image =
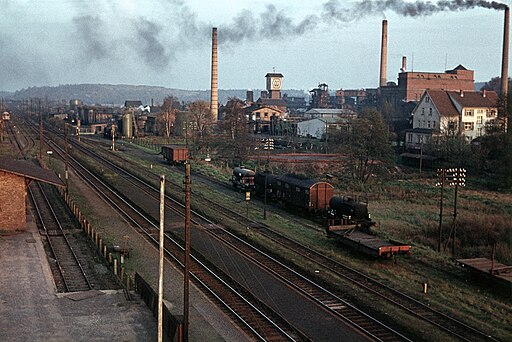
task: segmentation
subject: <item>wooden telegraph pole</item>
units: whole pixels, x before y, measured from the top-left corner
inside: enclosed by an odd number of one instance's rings
[[[65,123],[65,191],[67,195],[68,193],[69,182],[68,179],[68,123]]]
[[[438,237],[438,252],[441,252],[442,229],[443,209],[444,186],[445,180],[445,168],[441,168],[437,170],[437,174],[441,181],[436,184],[436,185],[441,187],[440,208],[439,218]]]
[[[42,119],[41,102],[39,98],[38,107],[39,114],[40,120],[40,141],[39,158],[39,162],[42,163],[42,155],[43,137],[43,128]]]
[[[159,259],[159,265],[158,300],[158,342],[163,342],[163,283],[164,261],[164,216],[165,184],[165,175],[160,175],[160,212],[159,251],[160,252]]]
[[[183,317],[183,340],[188,342],[189,324],[189,284],[190,262],[190,223],[191,225],[190,216],[190,198],[191,192],[190,169],[190,164],[187,160],[186,166],[185,185],[185,252],[185,262],[184,285],[184,300]]]

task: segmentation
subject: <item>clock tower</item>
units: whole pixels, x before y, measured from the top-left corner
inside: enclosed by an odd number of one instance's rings
[[[282,80],[284,76],[280,73],[269,73],[264,77],[266,77],[267,83],[267,87],[266,87],[271,99],[281,99]]]

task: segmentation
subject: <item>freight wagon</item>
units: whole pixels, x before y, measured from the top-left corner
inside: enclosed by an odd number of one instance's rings
[[[170,163],[172,164],[176,164],[185,163],[188,159],[188,148],[182,146],[174,145],[162,145],[161,149],[161,153],[166,160]]]
[[[334,188],[330,183],[308,179],[303,179],[290,176],[282,176],[257,172],[255,176],[255,182],[256,192],[261,195],[265,195],[265,184],[266,182],[267,198],[271,200],[278,200],[287,206],[310,212],[323,212],[327,210],[330,198],[332,197]]]

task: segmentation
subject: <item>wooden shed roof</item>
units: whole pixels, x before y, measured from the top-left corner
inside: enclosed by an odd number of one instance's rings
[[[32,162],[25,160],[16,160],[11,158],[5,157],[0,157],[0,171],[13,174],[33,180],[39,181],[50,184],[58,186],[63,186],[65,185],[61,179],[52,171],[44,169],[37,165]]]

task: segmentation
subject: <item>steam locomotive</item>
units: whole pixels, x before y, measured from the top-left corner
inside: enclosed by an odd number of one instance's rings
[[[366,204],[358,202],[348,197],[333,196],[334,188],[331,184],[327,182],[301,178],[289,175],[279,175],[263,172],[257,172],[241,167],[237,167],[233,169],[232,183],[235,188],[254,192],[261,197],[265,196],[265,190],[268,201],[281,201],[284,205],[307,212],[326,215],[330,219],[341,219],[360,224],[371,221],[368,212]]]

